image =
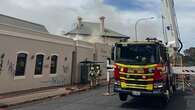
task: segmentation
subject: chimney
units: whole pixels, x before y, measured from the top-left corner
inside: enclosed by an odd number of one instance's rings
[[[78,18],[78,22],[77,27],[80,28],[82,24],[82,19],[79,15]]]
[[[103,16],[101,17],[100,18],[100,22],[101,20],[100,27],[100,31],[103,35],[104,31],[105,27],[104,28],[105,17]]]

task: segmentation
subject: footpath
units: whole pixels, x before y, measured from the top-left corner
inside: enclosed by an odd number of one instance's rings
[[[90,88],[89,84],[81,85],[80,83],[79,85],[67,86],[63,87],[59,87],[47,89],[40,90],[34,91],[28,91],[21,93],[12,93],[4,95],[0,95],[0,109],[1,110],[1,108],[5,108],[10,106],[14,106],[17,105],[31,102],[35,101],[42,100],[50,98],[64,96],[79,92],[84,91],[86,91],[94,88]],[[102,80],[100,84],[100,86],[104,86],[108,83],[104,80]]]

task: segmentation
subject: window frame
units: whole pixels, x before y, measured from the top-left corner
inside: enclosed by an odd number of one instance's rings
[[[16,58],[14,68],[14,80],[23,79],[27,78],[26,77],[26,73],[28,62],[28,60],[29,52],[25,51],[19,51],[17,52],[16,53]],[[16,73],[17,65],[18,59],[18,55],[21,54],[26,54],[26,60],[25,64],[24,75],[20,76],[17,76]]]
[[[44,66],[45,62],[45,58],[46,54],[41,52],[35,54],[35,58],[34,71],[33,78],[39,78],[43,76]],[[37,61],[37,56],[39,55],[43,55],[42,69],[41,74],[35,74]]]
[[[57,76],[58,72],[58,68],[57,70],[58,67],[59,59],[59,54],[51,54],[50,59],[49,73],[50,76],[53,77]],[[56,70],[56,72],[52,74],[51,71],[51,64],[52,56],[57,56]]]

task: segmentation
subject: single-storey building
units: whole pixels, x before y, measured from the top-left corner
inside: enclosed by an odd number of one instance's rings
[[[67,85],[71,83],[72,58],[72,54],[75,49],[75,43],[72,39],[54,35],[49,34],[46,28],[42,25],[37,24],[3,15],[0,15],[0,74],[0,94],[3,93],[32,89],[40,88],[45,87],[58,86]]]

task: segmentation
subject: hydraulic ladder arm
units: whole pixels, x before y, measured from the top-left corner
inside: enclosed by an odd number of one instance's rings
[[[162,2],[162,17],[163,31],[165,40],[165,44],[166,44],[168,48],[172,48],[176,53],[179,53],[181,50],[183,46],[183,45],[181,41],[179,30],[177,22],[177,20],[174,4],[174,0],[161,0]]]

